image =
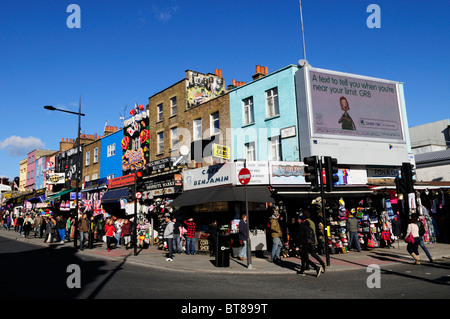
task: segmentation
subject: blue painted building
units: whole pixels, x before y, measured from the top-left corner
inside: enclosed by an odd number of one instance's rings
[[[123,136],[123,130],[119,130],[115,132],[102,138],[101,143],[101,157],[100,174],[100,178],[106,178],[110,179],[122,176],[122,149],[121,144]]]
[[[301,161],[299,154],[298,133],[295,81],[295,74],[300,67],[295,65],[290,65],[270,74],[262,67],[253,77],[253,81],[230,90],[230,118],[232,133],[231,151],[233,159],[243,158],[249,161]]]

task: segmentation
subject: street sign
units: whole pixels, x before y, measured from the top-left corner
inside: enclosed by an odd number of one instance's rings
[[[142,198],[142,193],[141,192],[137,192],[135,195],[135,198],[139,199]]]
[[[238,178],[239,181],[242,185],[246,185],[250,182],[251,178],[251,174],[248,168],[243,168],[239,171]]]
[[[230,159],[230,151],[229,147],[217,144],[214,144],[213,152],[213,156],[225,159]]]

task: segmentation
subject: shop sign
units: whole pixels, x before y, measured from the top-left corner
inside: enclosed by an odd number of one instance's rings
[[[210,187],[228,185],[236,185],[236,167],[235,163],[225,163],[184,171],[183,174],[183,190],[190,190]]]
[[[213,152],[213,156],[216,157],[224,159],[230,159],[230,148],[223,145],[215,144],[214,143]]]
[[[378,167],[380,168],[368,168],[367,171],[367,176],[373,178],[394,178],[399,175],[400,171],[400,168],[389,168],[383,167],[385,168]]]
[[[254,161],[250,162],[246,162],[246,168],[250,170],[251,175],[251,179],[248,185],[269,185],[269,162],[267,161]],[[244,167],[244,163],[242,162],[237,162],[235,163],[236,167],[236,174]]]
[[[109,179],[108,183],[108,187],[109,189],[114,188],[122,187],[124,186],[133,185],[135,180],[135,176],[134,174],[130,174],[128,175],[127,175],[119,177],[113,179]]]
[[[65,174],[63,173],[55,173],[53,174],[47,174],[46,177],[46,183],[49,184],[53,185],[56,184],[64,184],[65,180]]]
[[[310,184],[305,181],[304,174],[304,169],[305,165],[301,162],[291,162],[273,161],[269,161],[269,166],[270,184],[275,185],[285,185],[283,184],[293,185]]]

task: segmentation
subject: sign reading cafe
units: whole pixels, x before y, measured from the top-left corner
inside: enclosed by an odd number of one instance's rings
[[[149,156],[149,112],[145,109],[144,105],[136,105],[135,108],[130,111],[132,117],[124,121],[123,137],[122,142],[122,149],[123,153],[122,160],[122,169],[124,176],[136,170],[139,170],[145,167],[148,162]]]

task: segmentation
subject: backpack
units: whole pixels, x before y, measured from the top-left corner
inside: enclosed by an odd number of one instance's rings
[[[420,221],[418,221],[417,226],[418,224],[419,232],[419,236],[422,237],[423,237],[425,233],[425,229],[424,224]]]

